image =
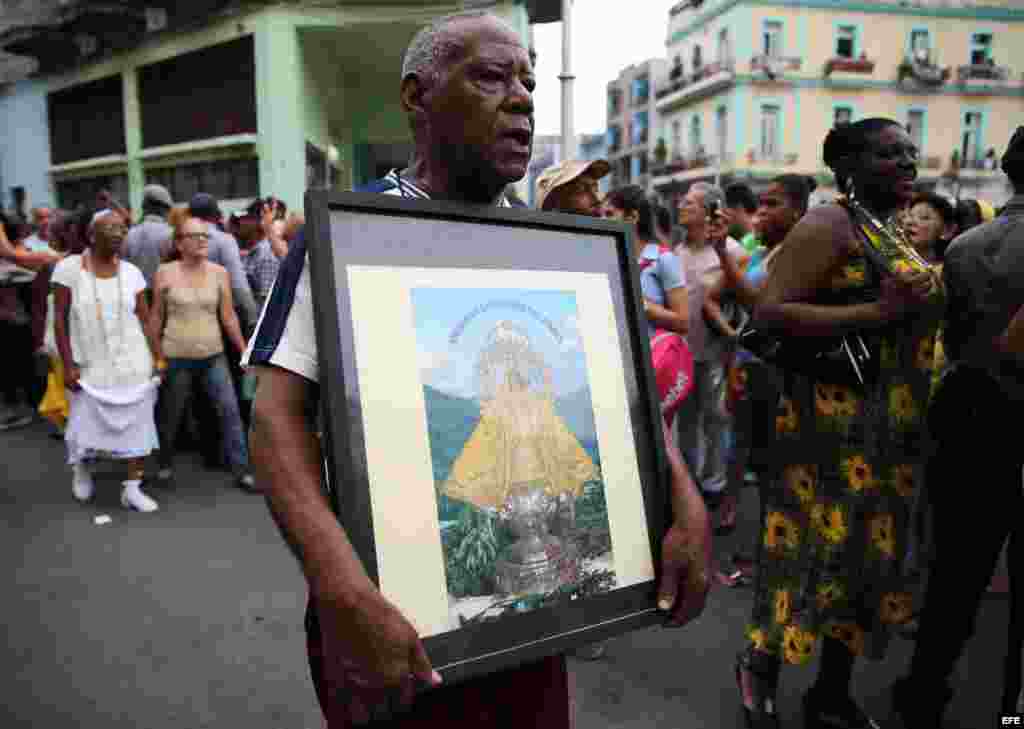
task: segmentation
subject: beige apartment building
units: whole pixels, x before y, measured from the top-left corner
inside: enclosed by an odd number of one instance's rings
[[[1024,2],[1013,0],[683,0],[671,10],[667,44],[668,62],[662,77],[654,79],[657,139],[653,143],[652,188],[665,199],[677,196],[696,180],[749,180],[755,187],[780,173],[793,172],[817,176],[822,198],[833,192],[834,180],[822,162],[821,147],[826,134],[835,124],[873,116],[887,116],[903,122],[921,150],[920,182],[952,196],[981,197],[1001,204],[1011,194],[1006,178],[998,169],[998,160],[1015,127],[1024,122]]]

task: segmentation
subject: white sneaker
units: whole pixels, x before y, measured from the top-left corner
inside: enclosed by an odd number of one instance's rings
[[[130,485],[124,487],[121,497],[121,502],[124,507],[130,509],[144,513],[150,513],[158,510],[159,506],[157,502],[143,492],[138,485]]]
[[[75,498],[81,502],[87,502],[92,498],[95,488],[91,474],[83,467],[79,466],[74,468],[72,484],[72,491]]]

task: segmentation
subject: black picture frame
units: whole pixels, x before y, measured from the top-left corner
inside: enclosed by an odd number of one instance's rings
[[[671,519],[668,473],[658,393],[651,365],[651,354],[631,230],[619,222],[516,208],[476,206],[369,193],[315,191],[306,192],[306,232],[320,373],[324,456],[332,505],[370,577],[379,584],[373,518],[350,294],[344,270],[351,265],[524,270],[574,271],[607,274],[610,286],[635,452],[641,484],[654,579],[604,593],[425,638],[423,646],[447,685],[570,650],[576,647],[664,621],[656,606],[656,582],[660,572],[660,545]],[[375,225],[409,217],[433,224],[471,225],[479,228],[468,245],[466,236],[434,236],[430,239],[389,241],[387,236],[341,234],[358,223],[364,233]],[[522,239],[518,245],[497,245],[487,230],[513,232]],[[551,232],[572,234],[571,245],[550,246]]]

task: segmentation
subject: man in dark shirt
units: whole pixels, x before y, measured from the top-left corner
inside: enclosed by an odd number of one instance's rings
[[[944,706],[952,696],[947,681],[973,630],[977,610],[1006,539],[1011,535],[1010,565],[1013,595],[1011,606],[1011,643],[1018,643],[1007,659],[1002,712],[1013,712],[1020,689],[1020,637],[1024,628],[1024,492],[1021,487],[1024,456],[1014,419],[1024,401],[1024,366],[1003,352],[998,342],[1013,316],[1024,303],[1024,127],[1019,127],[1001,163],[1015,188],[1015,195],[999,217],[958,237],[946,251],[944,271],[948,302],[944,344],[950,367],[939,385],[928,417],[935,443],[935,452],[928,465],[927,488],[933,509],[936,553],[929,580],[923,616],[909,676],[895,686],[894,702],[908,729],[940,727]],[[982,490],[972,492],[971,485],[981,482]]]

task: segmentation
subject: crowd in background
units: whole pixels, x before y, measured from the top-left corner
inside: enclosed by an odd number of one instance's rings
[[[3,214],[0,248],[0,322],[8,349],[3,380],[5,413],[0,420],[0,430],[24,427],[44,418],[52,424],[52,437],[66,440],[74,498],[89,502],[95,488],[90,471],[104,461],[123,461],[126,469],[122,501],[126,507],[147,512],[156,511],[159,501],[140,487],[146,479],[165,492],[173,483],[174,456],[180,443],[201,446],[207,467],[229,468],[241,489],[257,490],[248,465],[246,426],[254,388],[238,364],[291,239],[302,225],[302,217],[275,198],[256,199],[242,212],[225,217],[212,195],[196,194],[187,205],[176,206],[165,187],[146,186],[139,220],[103,190],[93,204],[71,211],[34,208],[27,215]],[[147,456],[157,454],[156,469],[146,469]]]
[[[747,648],[736,659],[735,676],[746,727],[779,727],[776,696],[782,665],[807,663],[821,641],[819,678],[803,700],[807,726],[877,727],[852,699],[849,687],[856,657],[883,658],[892,633],[918,640],[909,675],[893,687],[893,705],[908,727],[936,728],[951,697],[948,678],[974,629],[975,614],[1003,547],[1009,543],[1012,595],[1002,712],[1022,711],[1024,536],[1020,527],[1022,460],[999,416],[1017,396],[1021,351],[1011,335],[1023,312],[1024,260],[1024,127],[1013,138],[1002,163],[1017,194],[1001,212],[983,200],[951,200],[915,185],[917,151],[899,124],[880,118],[835,128],[824,143],[824,158],[836,174],[840,196],[834,203],[810,206],[814,178],[781,174],[757,193],[740,181],[725,188],[695,182],[679,202],[675,231],[663,224],[671,215],[634,185],[615,189],[601,201],[596,182],[609,172],[606,163],[562,163],[538,178],[539,208],[611,218],[633,225],[655,376],[668,425],[678,411],[678,445],[722,536],[735,530],[739,490],[747,481],[759,484],[761,532],[717,574],[719,584],[755,588]],[[986,480],[1000,515],[963,491],[979,476]],[[966,523],[987,531],[968,548],[962,546]]]

